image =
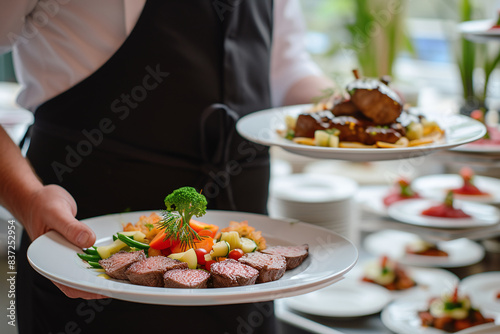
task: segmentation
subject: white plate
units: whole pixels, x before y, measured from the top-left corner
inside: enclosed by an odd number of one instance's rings
[[[386,230],[373,233],[365,237],[363,245],[366,251],[376,256],[386,255],[400,263],[407,265],[450,268],[471,265],[481,261],[485,254],[484,248],[476,242],[463,238],[450,241],[442,241],[437,243],[439,248],[447,252],[449,256],[445,257],[438,257],[406,254],[405,248],[409,243],[420,239],[418,235],[402,231],[392,230]]]
[[[365,186],[360,189],[356,196],[356,200],[361,206],[364,211],[385,217],[388,216],[387,212],[387,208],[383,202],[383,198],[389,193],[392,187],[388,186]]]
[[[440,174],[438,175],[431,175],[419,177],[412,182],[412,186],[421,196],[433,199],[441,200],[445,197],[448,190],[452,189],[459,188],[464,184],[461,176],[457,174]],[[453,196],[457,199],[471,201],[494,204],[500,203],[500,179],[489,177],[474,175],[474,184],[482,191],[489,193],[492,196],[486,196],[462,195],[456,194]]]
[[[247,213],[223,211],[208,211],[206,215],[198,219],[203,222],[217,224],[222,228],[228,225],[231,220],[240,221],[248,220],[250,225],[262,231],[269,245],[297,245],[307,243],[310,247],[310,255],[301,266],[289,271],[278,281],[248,286],[211,289],[169,289],[134,285],[127,282],[112,279],[108,280],[97,277],[98,272],[87,268],[86,264],[77,257],[76,253],[81,251],[57,233],[52,231],[36,239],[28,249],[28,261],[39,273],[52,280],[74,288],[128,301],[153,304],[176,305],[216,305],[265,301],[307,293],[327,286],[350,270],[357,261],[357,251],[353,244],[334,232],[304,223],[293,223],[272,219],[267,216]],[[150,211],[109,215],[82,220],[94,230],[97,236],[97,244],[109,243],[113,234],[122,229],[122,223],[136,222],[141,215],[150,215]]]
[[[412,199],[394,203],[388,209],[388,215],[392,218],[401,222],[409,224],[430,227],[455,229],[496,225],[500,220],[500,211],[496,208],[490,205],[470,202],[465,202],[455,201],[455,206],[460,207],[463,211],[471,216],[471,218],[444,218],[425,216],[420,213],[431,206],[439,205],[440,202],[428,199]]]
[[[387,290],[390,294],[392,299],[407,297],[430,296],[440,294],[444,291],[450,291],[459,281],[458,277],[454,274],[444,269],[413,267],[405,266],[404,268],[408,274],[417,284],[416,286],[406,290],[396,291]],[[360,281],[364,274],[364,269],[367,264],[372,261],[378,261],[378,258],[365,261],[359,263],[345,276]],[[370,283],[377,286],[379,286],[374,283]]]
[[[438,143],[427,146],[385,149],[361,149],[339,148],[320,147],[296,144],[279,136],[275,130],[284,128],[286,114],[296,116],[308,109],[311,105],[298,105],[269,109],[255,112],[241,118],[237,123],[237,131],[248,140],[261,144],[271,146],[278,146],[292,153],[322,159],[336,159],[352,161],[371,161],[392,160],[412,158],[428,154],[440,150],[452,148],[482,138],[486,132],[485,126],[472,118],[461,115],[449,115],[445,116],[433,115],[428,115],[428,119],[435,120],[446,132],[446,143]]]
[[[285,304],[293,310],[308,314],[329,317],[355,317],[373,314],[381,311],[385,305],[391,301],[392,297],[388,290],[382,287],[347,276],[344,280],[322,289],[303,295],[284,299]]]
[[[469,294],[474,305],[479,305],[482,311],[494,313],[500,316],[500,299],[495,297],[500,293],[500,270],[495,272],[486,272],[469,276],[463,279],[460,285],[461,290],[465,293]]]
[[[495,24],[495,20],[476,20],[470,21],[463,22],[459,24],[459,29],[465,36],[465,38],[478,42],[485,42],[491,40],[496,40],[500,39],[500,29],[489,29]]]
[[[403,298],[395,301],[386,306],[382,312],[381,319],[384,325],[392,331],[399,334],[441,334],[448,333],[434,328],[421,326],[421,322],[418,316],[418,311],[426,310],[427,308],[428,301],[427,297],[421,298]],[[457,334],[499,334],[500,325],[493,323],[489,323],[483,325],[475,326],[455,333]],[[500,321],[497,318],[497,323]]]

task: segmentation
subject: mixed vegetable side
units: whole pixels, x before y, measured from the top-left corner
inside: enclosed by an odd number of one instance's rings
[[[89,264],[91,268],[102,268],[98,261],[108,258],[121,251],[133,252],[143,250],[148,257],[157,256],[164,256],[187,263],[189,269],[203,269],[209,271],[212,264],[229,259],[237,260],[245,254],[265,249],[266,244],[261,232],[257,231],[246,222],[230,222],[229,226],[220,231],[218,226],[205,223],[192,219],[194,217],[202,217],[206,212],[207,201],[204,196],[191,187],[184,187],[176,190],[165,198],[166,209],[161,216],[153,213],[148,217],[143,215],[136,224],[127,223],[122,230],[113,235],[113,242],[106,245],[84,249],[78,256]]]

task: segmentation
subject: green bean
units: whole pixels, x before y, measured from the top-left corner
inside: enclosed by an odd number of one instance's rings
[[[93,268],[100,269],[102,269],[102,267],[98,262],[92,261],[87,261],[89,265]]]
[[[125,243],[126,244],[130,247],[139,248],[137,249],[142,249],[146,250],[150,248],[150,246],[149,245],[135,240],[127,236],[120,233],[117,234],[118,239]]]
[[[78,253],[76,254],[83,260],[88,261],[92,261],[96,262],[100,260],[101,259],[99,255],[82,254]]]
[[[99,254],[96,249],[92,248],[86,248],[88,249],[83,249],[84,252],[89,255],[95,255],[99,256]]]

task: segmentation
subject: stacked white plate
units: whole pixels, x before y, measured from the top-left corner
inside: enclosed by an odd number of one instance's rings
[[[356,243],[358,239],[357,230],[358,213],[354,205],[354,196],[357,190],[357,183],[351,179],[333,175],[292,174],[273,178],[270,185],[269,213],[271,217],[292,219],[312,224],[330,229]]]

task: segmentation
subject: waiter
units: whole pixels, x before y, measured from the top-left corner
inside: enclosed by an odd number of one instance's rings
[[[17,74],[23,88],[18,100],[22,106],[36,113],[26,160],[0,127],[0,201],[25,227],[18,263],[17,298],[19,333],[101,333],[108,330],[113,332],[176,331],[182,333],[275,333],[272,302],[208,307],[156,306],[119,301],[53,284],[32,270],[26,260],[26,250],[31,241],[50,230],[56,230],[79,247],[90,247],[95,241],[95,234],[77,219],[118,212],[161,209],[165,195],[182,186],[191,186],[204,191],[211,209],[265,213],[268,193],[269,161],[267,149],[243,140],[235,131],[235,121],[248,113],[276,105],[307,102],[329,83],[310,61],[302,46],[303,26],[297,1],[278,0],[184,1],[150,0],[66,1],[3,0],[0,20],[1,44],[5,48],[12,48]],[[250,317],[260,314],[258,323]]]

